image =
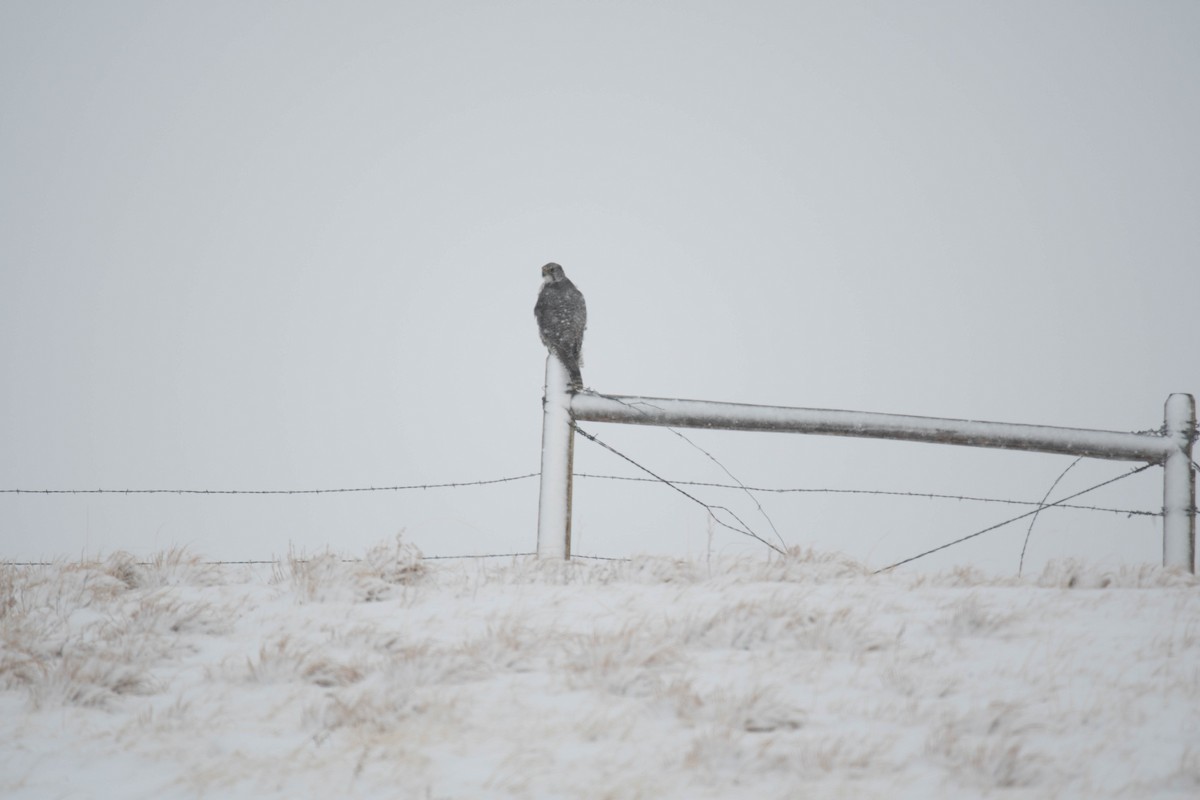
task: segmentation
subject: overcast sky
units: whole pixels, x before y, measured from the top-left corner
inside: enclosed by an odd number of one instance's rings
[[[543,262],[557,260],[588,298],[584,383],[606,392],[1128,430],[1158,428],[1168,393],[1200,391],[1200,46],[1200,5],[1192,2],[644,3],[1,2],[0,18],[0,488],[306,489],[474,481],[538,470],[544,354],[532,315]],[[297,550],[358,552],[401,531],[428,554],[531,551],[535,545],[537,480],[488,487],[308,497],[70,496],[0,495],[0,548],[9,559],[185,546],[212,558],[261,558]],[[691,436],[749,486],[934,492],[1039,500],[1071,458],[923,445],[768,434],[697,432]],[[877,567],[1021,512],[1016,506],[807,493],[759,497],[786,543],[844,551]],[[576,552],[613,556],[762,550],[734,533],[708,533],[704,510],[664,487],[579,478],[575,493]],[[1161,559],[1160,520],[1061,509],[1041,515],[1030,548],[1031,562],[1067,555],[1134,563]],[[727,479],[705,456],[665,430],[592,425],[588,429],[661,474],[684,479]],[[1027,524],[1020,522],[927,560],[1014,571]],[[1153,511],[1161,507],[1161,470],[1156,468],[1080,501]],[[1056,488],[1056,498],[1129,470],[1130,463],[1082,462]],[[577,471],[633,475],[627,463],[580,439]],[[748,498],[720,490],[696,491],[773,537]]]

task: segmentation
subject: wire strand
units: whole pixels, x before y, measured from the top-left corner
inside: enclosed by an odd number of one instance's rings
[[[768,493],[813,493],[870,495],[949,500],[1031,506],[1042,505],[1037,501],[987,497],[918,492],[837,488],[777,488],[748,486],[749,491]],[[1054,506],[1058,508],[1096,511],[1131,516],[1144,516],[1161,517],[1163,512],[1062,503]],[[658,483],[656,479],[628,476],[621,476],[576,472],[575,477],[635,482]],[[739,490],[743,488],[739,485],[697,481],[671,480],[674,485],[693,486]]]
[[[1081,456],[1071,462],[1059,475],[1050,486],[1032,517],[1025,537],[1021,552],[1019,563],[1018,576],[1022,574],[1026,551],[1035,524],[1041,511],[1046,507],[1045,503],[1048,498],[1060,481],[1065,477],[1068,472],[1081,461],[1083,457]]]
[[[1009,524],[1039,513],[1044,507],[1038,508],[988,527],[976,532],[918,554],[877,570],[873,574],[882,573],[961,543]],[[1047,508],[1057,506],[1066,501],[1078,497],[1105,486],[1132,476],[1156,465],[1149,463],[1083,490],[1046,506]]]
[[[277,565],[292,561],[303,563],[312,560],[307,558],[291,559],[283,557],[274,559],[212,560],[199,562],[205,566]],[[513,552],[509,553],[446,555],[421,555],[421,561],[439,560],[509,558],[536,556],[535,552]],[[0,565],[14,567],[52,566],[58,563],[66,563],[57,561],[2,561]],[[628,561],[628,558],[587,555],[571,555],[576,558],[611,561]],[[342,558],[342,563],[360,563],[363,558]],[[138,566],[153,566],[155,562],[147,561],[137,561]]]
[[[724,506],[717,506],[708,504],[677,486],[596,437],[580,428],[577,424],[572,423],[574,429],[586,438],[615,454],[691,500],[707,510],[711,519],[723,527],[754,539],[765,545],[781,555],[786,555],[785,551],[775,544],[764,539],[753,531],[736,513]],[[713,510],[721,510],[728,514],[744,527],[739,528],[725,522],[717,517]]]
[[[478,481],[372,487],[290,490],[153,489],[0,489],[1,494],[57,495],[132,495],[161,494],[220,496],[225,495],[267,496],[336,494],[474,487],[524,480],[541,476],[537,472],[526,474]],[[763,487],[713,482],[638,477],[576,472],[574,477],[619,481],[653,483],[667,483],[673,486],[692,486],[777,494],[812,493],[865,495],[936,499],[1015,505],[1040,506],[1037,501],[937,493],[819,487]],[[1063,503],[1048,507],[1101,512],[1131,516],[1161,517],[1163,512]],[[1200,467],[1192,460],[1193,469],[1200,472]]]
[[[477,559],[500,558],[521,557],[537,555],[533,552],[514,552],[512,553],[482,554],[450,555],[442,555],[422,556],[420,560],[440,560],[463,559]]]
[[[419,490],[482,486],[523,480],[540,476],[539,472],[520,475],[466,482],[459,482],[368,487],[319,489],[281,490],[192,489],[0,489],[0,494],[42,494],[47,495],[70,494],[120,494],[125,495],[166,494],[189,495],[306,495],[360,493],[386,491]]]

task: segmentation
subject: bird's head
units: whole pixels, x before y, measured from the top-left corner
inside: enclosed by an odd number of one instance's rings
[[[542,267],[543,282],[546,283],[556,282],[565,278],[562,267],[558,263],[551,262]]]

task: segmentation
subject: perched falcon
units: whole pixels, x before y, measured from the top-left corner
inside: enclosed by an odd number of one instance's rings
[[[543,283],[534,310],[542,343],[560,359],[568,371],[572,387],[577,390],[582,389],[581,366],[581,351],[586,321],[586,305],[582,294],[565,275],[561,266],[556,263],[549,263],[542,267]]]

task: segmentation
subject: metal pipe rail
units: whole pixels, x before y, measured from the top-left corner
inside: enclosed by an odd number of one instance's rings
[[[789,432],[837,436],[877,438],[1032,451],[1108,459],[1160,462],[1177,446],[1172,440],[1156,435],[924,417],[865,412],[752,405],[691,400],[614,396],[578,392],[571,398],[570,411],[576,420],[712,429]]]

